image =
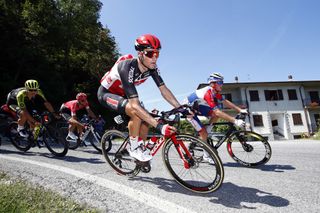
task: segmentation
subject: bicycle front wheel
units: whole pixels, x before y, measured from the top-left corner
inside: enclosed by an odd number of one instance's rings
[[[109,130],[102,136],[101,143],[102,152],[105,158],[108,163],[118,174],[132,177],[137,175],[140,171],[140,167],[135,163],[135,159],[131,157],[130,156],[126,148],[128,141],[127,143],[128,138],[126,135],[119,131],[115,130]]]
[[[91,131],[88,136],[88,139],[92,145],[100,154],[102,153],[101,144],[101,137],[98,132],[95,131]]]
[[[43,140],[46,146],[50,152],[54,155],[58,157],[63,157],[67,154],[68,150],[68,145],[66,141],[65,141],[63,137],[60,136],[61,132],[51,126],[46,126],[48,127],[44,127]]]
[[[197,138],[190,135],[181,135],[183,134],[175,136],[180,146],[176,147],[172,139],[171,138],[167,140],[164,146],[163,152],[163,156],[164,162],[168,170],[175,180],[181,185],[187,189],[195,192],[202,193],[207,193],[212,192],[218,189],[222,184],[224,177],[224,170],[223,165],[216,151],[212,149],[209,145]],[[205,152],[207,156],[213,160],[209,163],[203,160],[203,156]],[[177,150],[180,150],[185,159],[182,160]]]
[[[244,166],[249,167],[256,167],[262,165],[266,163],[270,160],[272,152],[271,147],[267,140],[260,135],[254,132],[250,131],[238,131],[229,136],[227,143],[227,149],[230,156],[237,162]]]

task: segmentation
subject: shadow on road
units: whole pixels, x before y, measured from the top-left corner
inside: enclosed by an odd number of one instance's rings
[[[284,207],[289,205],[289,201],[287,199],[274,195],[271,193],[265,192],[258,189],[238,186],[234,184],[229,182],[224,184],[216,191],[212,193],[206,194],[195,193],[187,190],[183,188],[176,182],[174,180],[162,178],[158,178],[142,177],[137,176],[129,179],[135,181],[140,181],[147,182],[158,185],[158,188],[164,190],[168,192],[177,193],[193,196],[200,196],[205,198],[209,198],[209,202],[222,205],[226,207],[240,209],[244,208],[249,209],[258,209],[258,207],[255,207],[254,204],[263,204],[275,207]]]
[[[48,158],[56,159],[71,162],[76,162],[74,163],[81,162],[87,162],[93,164],[101,164],[106,163],[99,158],[92,158],[84,157],[86,158],[72,156],[68,156],[68,153],[66,156],[62,157],[57,157],[52,154],[48,151],[48,153],[33,152],[31,147],[31,149],[26,152],[24,152],[17,150],[12,150],[2,149],[0,152],[0,153],[5,154],[14,154],[22,156],[42,156]],[[34,148],[37,149],[39,148]]]
[[[84,158],[72,156],[67,156],[69,155],[65,156],[66,157],[61,159],[64,160],[68,162],[76,162],[74,163],[81,162],[85,162],[93,164],[101,164],[106,163],[99,158],[87,158],[89,157]]]
[[[262,171],[279,172],[284,172],[286,170],[295,170],[296,168],[290,165],[285,165],[271,164],[267,164],[259,167],[253,168],[251,169],[258,169]],[[238,163],[234,162],[235,163],[228,162],[230,163],[224,163],[224,166],[227,167],[239,167],[248,168],[242,166]]]
[[[290,202],[286,199],[272,194],[272,193],[265,192],[258,189],[238,186],[232,183],[228,182],[223,184],[221,188],[215,193],[214,192],[215,197],[209,201],[216,204],[220,204],[226,207],[239,209],[243,208],[250,209],[258,209],[254,205],[255,203],[268,205],[274,207],[283,207],[288,206]]]

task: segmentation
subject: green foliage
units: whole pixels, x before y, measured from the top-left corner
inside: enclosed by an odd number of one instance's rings
[[[49,100],[55,107],[59,107],[61,103],[75,98],[76,93],[80,91],[85,92],[89,95],[89,99],[93,104],[93,108],[101,113],[104,111],[97,102],[96,93],[99,86],[99,81],[103,74],[112,67],[119,55],[118,48],[114,38],[111,34],[109,28],[103,27],[99,20],[99,14],[102,4],[99,0],[39,0],[35,1],[31,0],[0,0],[0,44],[1,48],[0,57],[0,76],[1,80],[0,85],[0,96],[4,103],[6,96],[12,89],[22,86],[25,80],[30,79],[36,79],[40,82],[40,86]]]
[[[181,120],[180,123],[179,131],[182,133],[190,134],[194,135],[195,133],[195,131],[192,125],[186,120]]]
[[[11,179],[4,173],[0,173],[0,213],[11,212],[71,212],[93,212],[91,213],[98,212],[98,210],[89,208],[87,206],[78,204],[55,193],[47,190],[41,187],[34,187],[20,180],[16,179]]]

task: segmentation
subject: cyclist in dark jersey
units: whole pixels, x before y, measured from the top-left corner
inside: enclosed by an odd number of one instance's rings
[[[31,110],[43,111],[44,107],[50,112],[57,118],[61,118],[54,110],[50,102],[48,102],[41,89],[39,89],[39,83],[35,80],[27,80],[25,83],[25,87],[15,89],[10,92],[7,97],[7,104],[12,111],[16,112],[19,118],[18,121],[18,127],[17,129],[21,137],[29,137],[24,127],[26,121],[28,121],[32,128],[36,124],[37,124],[36,120],[29,114],[33,111]]]
[[[120,57],[110,71],[105,74],[101,80],[101,85],[98,91],[98,99],[101,104],[107,108],[123,114],[123,113],[127,114],[130,118],[128,125],[131,146],[129,150],[130,155],[140,161],[149,161],[153,157],[144,152],[141,146],[143,142],[142,140],[146,140],[148,131],[150,125],[154,127],[165,136],[169,136],[177,130],[174,127],[158,123],[141,105],[137,91],[136,86],[146,81],[150,75],[156,84],[165,100],[174,107],[179,107],[180,105],[176,98],[166,86],[160,75],[156,64],[161,47],[159,39],[153,35],[147,34],[136,38],[135,47],[138,53],[138,57],[134,59],[132,55],[127,55]]]

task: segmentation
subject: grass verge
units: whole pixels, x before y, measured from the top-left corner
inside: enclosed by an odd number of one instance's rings
[[[16,212],[31,213],[50,212],[77,213],[95,213],[100,212],[96,209],[92,209],[85,205],[81,205],[69,199],[65,198],[54,192],[46,190],[42,187],[36,187],[31,185],[24,181],[14,178],[8,176],[7,174],[0,171],[0,213]]]

